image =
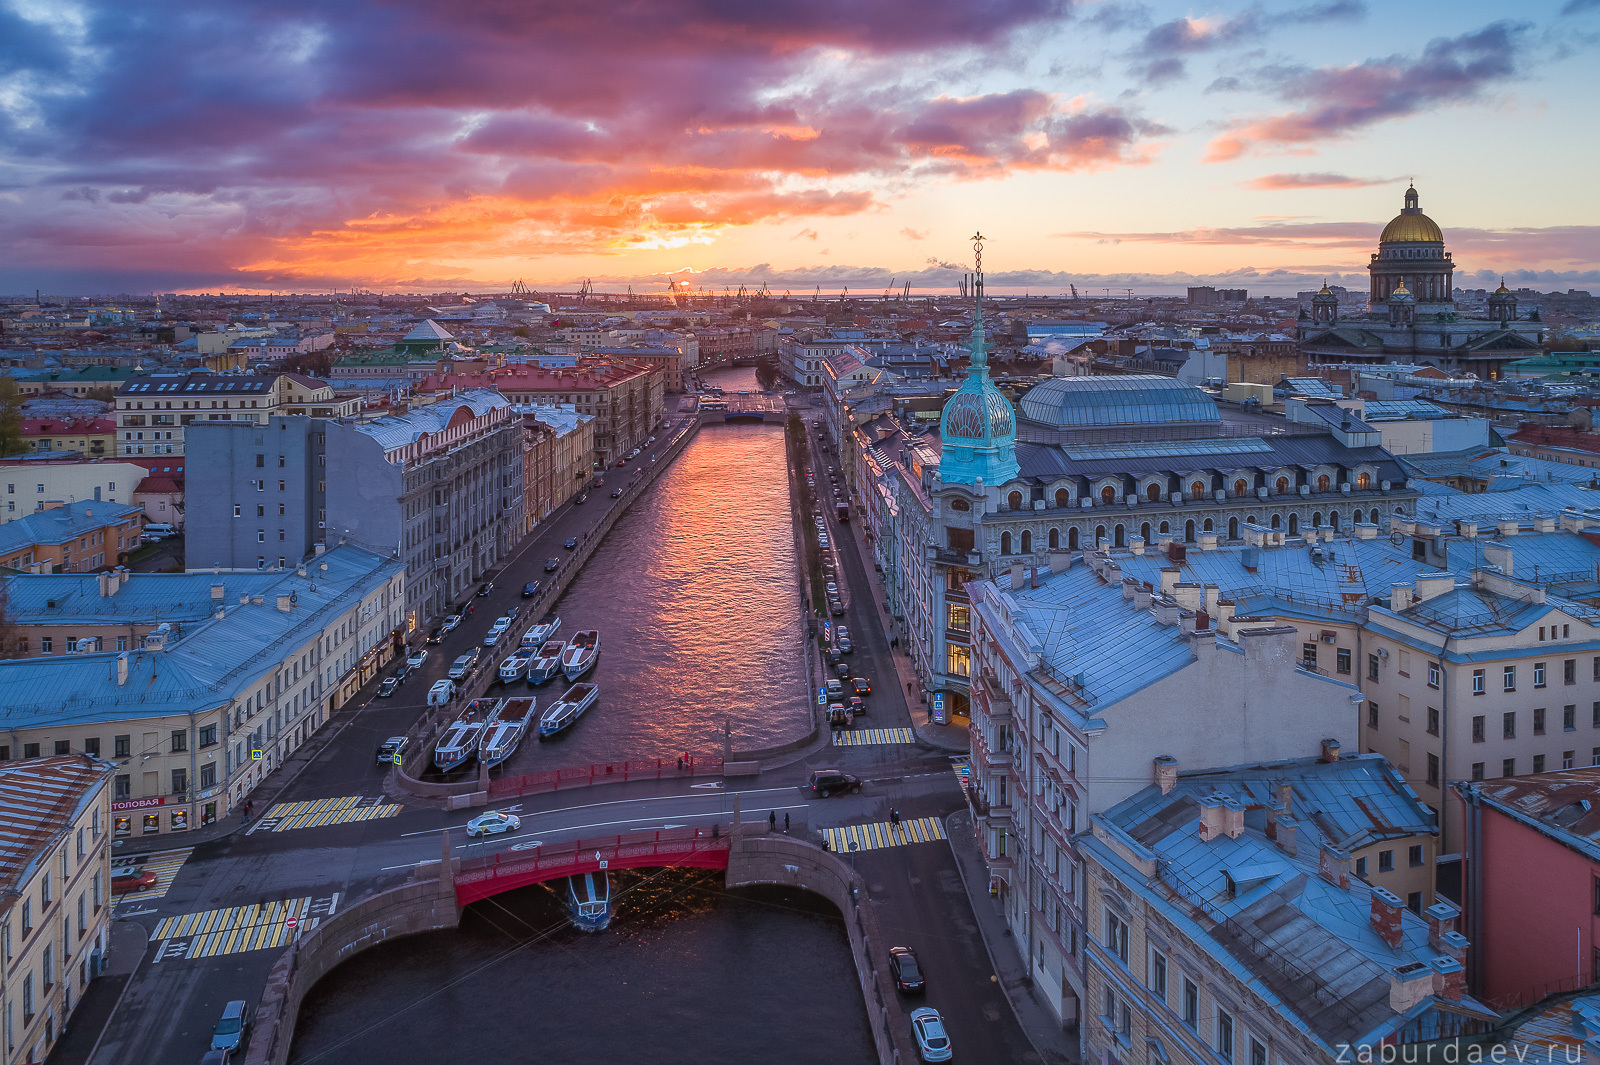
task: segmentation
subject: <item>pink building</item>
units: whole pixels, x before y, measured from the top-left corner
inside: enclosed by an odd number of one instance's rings
[[[1591,767],[1454,785],[1464,808],[1466,935],[1474,946],[1469,958],[1469,982],[1475,995],[1494,1007],[1511,1008],[1532,1003],[1550,994],[1600,981],[1600,767]]]

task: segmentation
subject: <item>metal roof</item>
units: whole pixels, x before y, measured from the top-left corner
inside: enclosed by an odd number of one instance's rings
[[[386,451],[412,443],[423,433],[434,434],[444,431],[461,406],[470,409],[474,417],[480,417],[494,409],[511,406],[511,402],[500,393],[490,389],[471,389],[460,393],[452,398],[439,400],[429,405],[400,414],[388,416],[355,426],[356,431],[374,437]]]
[[[0,890],[6,901],[0,906],[9,906],[39,861],[48,856],[41,853],[54,839],[65,834],[114,769],[111,763],[86,755],[48,757],[0,764]]]
[[[1044,425],[1065,429],[1149,423],[1214,423],[1220,420],[1214,401],[1198,387],[1155,374],[1055,378],[1043,382],[1021,397],[1021,416]]]
[[[189,622],[207,618],[219,607],[235,608],[241,595],[266,596],[285,578],[282,572],[230,571],[223,573],[127,573],[113,595],[101,595],[102,574],[14,575],[5,579],[10,621],[23,625],[110,625],[133,622]],[[213,587],[222,588],[221,598],[213,598]]]
[[[82,500],[51,509],[38,511],[0,526],[0,555],[41,544],[56,545],[81,537],[88,533],[129,519],[143,512],[143,507],[96,500]],[[106,553],[115,562],[116,546],[113,542]]]
[[[451,341],[457,338],[432,319],[422,321],[402,338],[402,342],[411,341]]]
[[[1475,793],[1483,803],[1510,816],[1593,860],[1600,861],[1600,767],[1586,767],[1527,776],[1457,784],[1461,791]]]

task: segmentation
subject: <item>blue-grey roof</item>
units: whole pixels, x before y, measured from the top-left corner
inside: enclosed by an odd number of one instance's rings
[[[259,603],[227,603],[224,616],[195,623],[164,649],[127,651],[128,680],[117,684],[117,653],[74,654],[0,661],[0,728],[29,728],[54,724],[125,720],[163,714],[201,712],[225,705],[272,671],[330,621],[404,571],[403,563],[345,544],[310,560],[305,578],[287,570]],[[278,610],[277,596],[294,596],[290,611]]]
[[[374,437],[386,451],[411,443],[424,433],[435,434],[444,430],[461,406],[470,409],[474,417],[479,417],[496,408],[510,407],[511,403],[499,392],[489,389],[473,389],[405,413],[381,418],[355,426],[356,430]]]
[[[1351,469],[1365,464],[1373,469],[1379,482],[1386,480],[1398,486],[1407,476],[1400,462],[1382,447],[1347,447],[1329,433],[1308,433],[1300,435],[1216,438],[1107,445],[1053,444],[1019,441],[1015,450],[1022,476],[1047,481],[1077,474],[1089,478],[1121,474],[1140,476],[1149,473],[1181,473],[1203,470],[1227,471],[1246,467],[1269,471],[1295,466],[1308,470],[1327,464]],[[1338,503],[1349,503],[1350,498],[1340,496]]]
[[[1020,403],[1022,416],[1034,422],[1063,429],[1117,427],[1145,423],[1213,423],[1220,420],[1214,401],[1195,386],[1157,375],[1128,375],[1056,378],[1042,382],[1023,396]]]
[[[1503,491],[1468,493],[1447,489],[1437,493],[1432,489],[1417,503],[1416,516],[1420,519],[1447,523],[1460,520],[1491,526],[1501,519],[1529,521],[1536,517],[1558,517],[1562,511],[1571,508],[1582,510],[1600,506],[1600,492],[1579,484],[1556,482],[1525,481]]]
[[[188,622],[207,619],[218,606],[234,607],[240,595],[265,596],[284,578],[280,572],[230,571],[223,573],[129,573],[111,595],[101,595],[102,574],[15,575],[5,579],[10,620],[20,625],[47,625]],[[223,588],[220,598],[212,597],[215,586]]]
[[[53,509],[39,511],[0,526],[0,555],[40,544],[60,544],[104,527],[108,524],[128,519],[142,513],[143,507],[95,500],[85,500],[66,504]],[[117,548],[113,541],[105,553],[115,563]]]
[[[457,338],[438,324],[435,320],[429,319],[421,322],[402,338],[402,342],[409,341],[449,341]]]

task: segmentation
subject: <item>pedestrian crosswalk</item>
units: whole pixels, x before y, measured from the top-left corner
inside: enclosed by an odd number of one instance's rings
[[[152,937],[158,944],[155,961],[202,958],[279,947],[313,928],[336,911],[339,895],[322,898],[301,897],[204,911],[165,918],[158,924]]]
[[[914,732],[911,728],[901,727],[897,728],[876,728],[841,730],[833,733],[833,745],[842,746],[914,743],[917,739]]]
[[[882,822],[863,825],[853,825],[821,829],[828,849],[838,854],[947,839],[941,820],[935,817],[923,817],[901,821],[897,824]]]
[[[157,876],[154,884],[141,890],[119,894],[116,901],[121,902],[157,899],[163,897],[170,888],[177,874],[192,852],[192,847],[131,858],[126,864],[139,869],[153,871]]]
[[[274,804],[248,832],[265,831],[279,832],[397,816],[404,807],[397,804],[386,803],[379,797],[344,796],[323,799]]]

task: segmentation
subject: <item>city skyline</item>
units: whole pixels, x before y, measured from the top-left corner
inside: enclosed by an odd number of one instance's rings
[[[985,5],[766,6],[731,18],[718,6],[685,1],[579,14],[494,4],[464,16],[439,4],[234,6],[202,13],[192,5],[0,5],[11,57],[0,79],[0,238],[13,250],[0,267],[0,290],[54,292],[420,290],[561,284],[592,277],[597,287],[664,292],[668,274],[711,288],[950,290],[967,266],[965,240],[977,221],[994,242],[993,292],[1175,291],[1209,282],[1283,295],[1324,279],[1360,289],[1375,238],[1412,178],[1456,258],[1458,286],[1584,287],[1600,280],[1600,221],[1584,188],[1585,58],[1600,33],[1600,2],[1536,3],[1507,19],[1483,2],[1383,10],[1355,0],[1217,7],[1007,0]],[[1571,165],[1541,170],[1536,186],[1504,173],[1515,155],[1557,152]]]

